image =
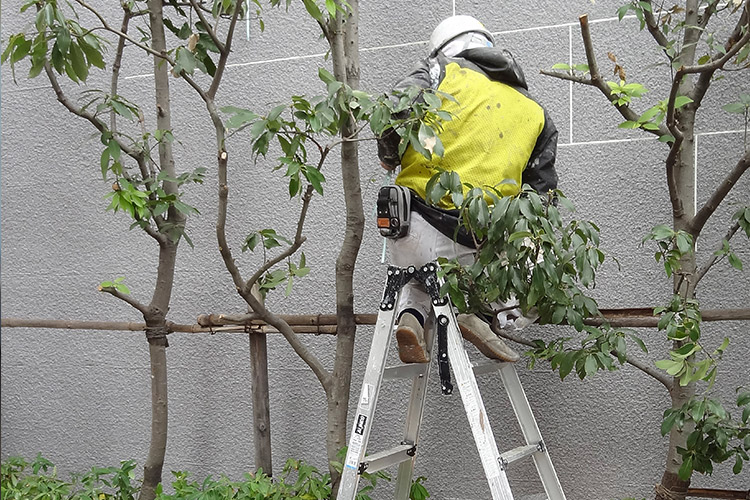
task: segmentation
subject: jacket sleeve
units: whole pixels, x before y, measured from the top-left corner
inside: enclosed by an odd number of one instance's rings
[[[541,195],[557,188],[558,178],[555,168],[556,155],[558,132],[549,115],[546,110],[544,111],[545,124],[542,131],[537,139],[536,144],[528,163],[522,175],[522,182],[529,185]]]
[[[387,129],[377,140],[379,158],[382,162],[390,167],[394,168],[400,164],[400,156],[398,150],[401,137],[394,129]],[[411,87],[416,86],[423,89],[431,87],[431,81],[429,69],[429,61],[425,59],[419,63],[402,79],[394,86],[393,90],[399,92],[404,92]],[[409,112],[408,109],[399,112],[394,115],[394,118],[402,119],[407,117]],[[391,98],[396,104],[398,101],[398,97],[392,95]]]

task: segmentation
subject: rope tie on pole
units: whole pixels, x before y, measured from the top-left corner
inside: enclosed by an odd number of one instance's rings
[[[163,344],[165,348],[169,346],[167,336],[169,332],[166,326],[152,327],[146,326],[145,329],[146,337],[149,343],[157,344]]]

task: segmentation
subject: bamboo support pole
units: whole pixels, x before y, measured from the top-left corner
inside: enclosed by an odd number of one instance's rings
[[[711,489],[704,488],[689,488],[687,492],[687,497],[724,499],[743,499],[750,500],[750,489],[745,491],[737,490]]]
[[[130,322],[82,321],[15,318],[1,318],[0,327],[18,327],[87,330],[120,331],[144,331],[145,323]],[[223,315],[208,315],[199,317],[199,323],[190,325],[167,322],[168,332],[193,333],[242,333],[246,332],[277,333],[276,329],[257,320],[250,320],[243,324],[228,323],[223,321]],[[604,318],[588,318],[585,323],[591,325],[601,325],[606,321],[615,327],[628,327],[641,328],[656,327],[659,318],[651,314],[651,310],[646,308],[638,309],[602,309]],[[320,314],[318,315],[280,315],[279,317],[290,325],[295,332],[306,334],[336,334],[336,315]],[[750,309],[710,309],[702,311],[703,321],[723,321],[750,320]],[[377,314],[355,314],[355,323],[361,325],[375,325]]]
[[[193,333],[243,333],[247,332],[270,333],[277,333],[276,329],[258,320],[252,319],[251,315],[236,316],[216,314],[199,316],[197,324],[179,324],[168,321],[167,326],[168,332]],[[84,321],[16,318],[1,318],[0,327],[16,327],[85,330],[118,331],[144,331],[145,323],[131,322]],[[588,325],[602,325],[605,321],[614,327],[651,328],[658,326],[659,317],[653,316],[651,308],[631,308],[629,309],[602,309],[603,318],[590,318],[584,321]],[[336,335],[336,316],[332,314],[319,314],[317,315],[279,315],[280,318],[288,323],[296,333]],[[703,322],[750,320],[750,308],[743,309],[707,309],[702,311]],[[375,325],[377,314],[355,314],[355,323],[359,325]],[[238,325],[237,319],[248,318]]]

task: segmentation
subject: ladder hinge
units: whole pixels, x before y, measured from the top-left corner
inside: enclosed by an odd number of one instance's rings
[[[361,475],[365,472],[368,467],[369,464],[366,462],[362,462],[359,464],[358,473],[360,475]]]

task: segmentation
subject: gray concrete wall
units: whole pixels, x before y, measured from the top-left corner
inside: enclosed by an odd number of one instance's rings
[[[588,11],[603,71],[608,50],[625,63],[631,79],[663,92],[665,67],[648,65],[660,59],[646,33],[639,33],[634,19],[618,22],[614,12],[621,2],[577,0],[506,3],[471,0],[399,1],[363,2],[361,9],[362,89],[382,93],[424,53],[432,26],[454,12],[480,17],[525,68],[531,91],[548,107],[560,131],[559,160],[560,186],[577,205],[579,217],[594,220],[602,227],[602,247],[620,261],[621,269],[609,260],[594,292],[602,307],[653,307],[669,297],[669,283],[640,240],[652,225],[670,221],[663,165],[665,150],[643,135],[617,129],[620,118],[597,92],[537,74],[557,62],[584,61],[576,17]],[[130,306],[95,291],[99,282],[123,275],[134,296],[146,302],[153,287],[156,251],[149,237],[128,229],[126,216],[105,212],[107,187],[98,174],[99,141],[91,126],[65,112],[42,77],[29,82],[21,68],[15,84],[7,66],[2,73],[2,316],[82,320],[141,320]],[[148,448],[150,405],[148,355],[143,333],[14,329],[2,330],[2,456],[45,454],[63,473],[132,458],[142,464]],[[569,499],[603,499],[649,496],[662,473],[667,443],[658,430],[669,397],[658,383],[629,367],[582,382],[570,377],[563,382],[544,365],[531,370],[520,364],[519,373]],[[252,417],[247,338],[237,334],[172,334],[169,351],[170,425],[164,479],[172,469],[235,477],[253,468]],[[213,231],[216,213],[215,145],[209,119],[187,86],[173,78],[173,119],[179,170],[208,167],[206,184],[187,188],[186,200],[202,212],[188,222],[195,249],[181,246],[170,320],[192,324],[199,313],[244,311],[220,260]],[[328,65],[315,26],[297,3],[288,12],[268,10],[264,34],[254,24],[249,42],[240,35],[219,97],[220,105],[235,105],[262,111],[294,94],[320,94],[316,68]],[[301,457],[324,469],[325,398],[317,380],[280,337],[271,336],[269,342],[273,465],[278,472],[287,457]],[[442,397],[436,379],[430,387],[416,474],[426,476],[432,498],[469,500],[489,495],[458,396]],[[246,141],[231,140],[229,237],[236,251],[247,232],[269,226],[290,235],[297,201],[289,202],[280,175],[270,173],[268,162],[252,163]],[[314,201],[305,252],[313,271],[288,300],[276,294],[269,302],[280,313],[334,312],[333,268],[344,221],[336,162],[325,168],[327,195]],[[698,142],[698,200],[702,203],[737,157],[743,137],[739,117],[722,112],[720,106],[750,88],[746,75],[730,73],[703,107]],[[361,147],[363,192],[368,222],[356,275],[356,312],[375,312],[386,268],[380,262],[381,244],[371,212],[382,176],[372,143]],[[750,382],[748,321],[705,324],[708,339],[718,341],[727,334],[734,340],[722,363],[715,395],[731,401],[734,387]],[[735,248],[746,263],[742,274],[723,264],[701,288],[700,299],[706,307],[748,307],[750,245],[739,237]],[[520,435],[498,379],[481,380],[485,400],[503,449],[517,446]],[[122,94],[149,106],[152,91],[151,62],[131,51],[123,67]],[[700,249],[705,260],[724,233],[735,206],[748,203],[750,180],[745,176],[712,220]],[[391,445],[405,392],[383,395],[373,446]],[[710,477],[696,477],[694,485],[724,488],[748,488],[748,474],[735,478],[724,464]],[[519,497],[542,491],[531,465],[521,465],[509,474]],[[358,394],[372,329],[359,329],[352,392]],[[27,26],[18,13],[21,0],[3,2],[2,37]],[[311,336],[306,343],[331,366],[333,339]],[[666,345],[658,333],[643,331],[655,360]],[[534,326],[528,333],[548,338],[567,333],[562,329]],[[236,253],[244,270],[258,263],[257,258]],[[106,72],[92,75],[91,86],[106,82]],[[374,498],[388,498],[389,486],[383,486]],[[68,85],[71,97],[83,89]]]

